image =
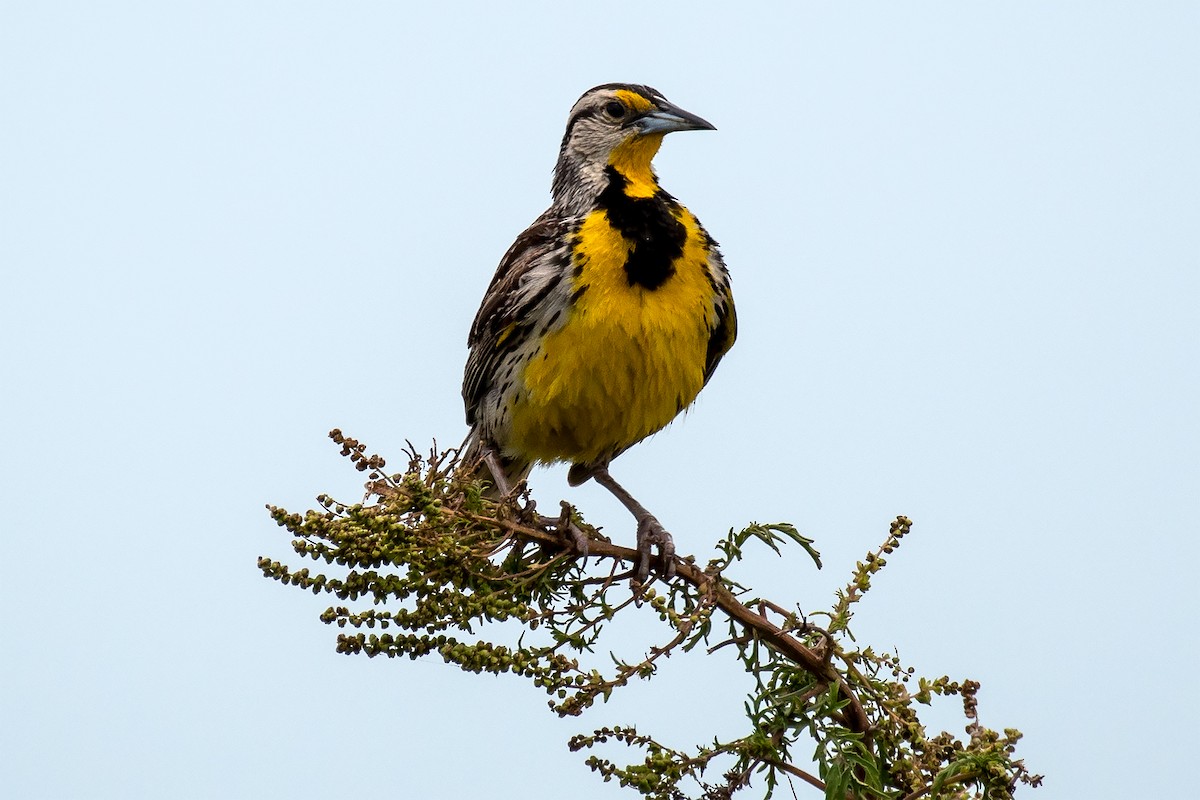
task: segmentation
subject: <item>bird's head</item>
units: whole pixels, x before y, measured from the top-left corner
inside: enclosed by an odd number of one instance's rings
[[[571,110],[562,143],[555,175],[554,193],[556,198],[584,189],[602,187],[606,168],[611,166],[624,176],[632,194],[652,194],[657,187],[651,167],[651,162],[667,132],[716,129],[709,122],[671,103],[655,89],[642,85],[613,83],[598,86],[584,93]]]

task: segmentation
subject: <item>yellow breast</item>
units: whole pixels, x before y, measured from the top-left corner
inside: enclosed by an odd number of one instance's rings
[[[536,460],[587,463],[603,460],[663,428],[695,399],[703,385],[708,339],[716,324],[713,286],[710,279],[706,238],[694,216],[681,206],[671,212],[687,231],[682,253],[673,261],[674,273],[654,290],[630,281],[624,265],[633,245],[612,226],[605,210],[593,211],[581,225],[574,243],[572,289],[575,298],[562,325],[548,333],[521,375],[522,388],[513,395],[511,410],[513,448]]]

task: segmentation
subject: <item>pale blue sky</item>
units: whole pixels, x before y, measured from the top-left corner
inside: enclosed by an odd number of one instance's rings
[[[818,541],[827,569],[814,575],[800,554],[748,564],[738,577],[778,602],[819,609],[901,512],[917,525],[859,614],[858,633],[930,674],[981,679],[982,722],[1025,730],[1028,764],[1049,776],[1040,798],[1170,797],[1195,758],[1188,726],[1200,711],[1191,673],[1198,656],[1195,511],[1200,494],[1200,100],[1200,6],[1189,2],[1049,2],[784,3],[735,12],[731,3],[451,4],[416,10],[394,3],[6,3],[0,13],[0,332],[4,570],[0,794],[16,798],[335,797],[370,790],[401,797],[622,797],[564,747],[570,733],[635,720],[677,746],[738,733],[744,678],[727,659],[673,658],[661,678],[581,720],[557,721],[538,692],[518,679],[465,676],[434,660],[413,663],[340,657],[317,615],[330,602],[262,580],[253,559],[291,552],[262,504],[304,509],[320,491],[355,498],[360,480],[323,436],[336,425],[399,463],[403,441],[457,443],[465,432],[459,395],[466,329],[500,255],[547,203],[550,172],[569,106],[589,86],[610,81],[648,82],[719,130],[669,137],[657,163],[665,186],[693,209],[723,246],[739,304],[741,339],[687,418],[615,462],[614,473],[701,559],[724,531],[752,520],[789,520]],[[633,540],[628,517],[601,489],[567,489],[562,469],[534,473],[539,499],[570,498],[614,537]],[[321,690],[348,685],[362,698],[351,707]],[[331,736],[322,721],[346,720],[346,736]]]

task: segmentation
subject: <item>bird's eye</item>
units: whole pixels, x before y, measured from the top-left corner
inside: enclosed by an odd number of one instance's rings
[[[614,100],[607,103],[605,107],[606,113],[610,116],[618,119],[624,116],[626,112],[626,108],[624,104],[616,100]]]

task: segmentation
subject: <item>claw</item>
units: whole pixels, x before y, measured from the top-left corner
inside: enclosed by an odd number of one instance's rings
[[[653,548],[658,547],[658,572],[665,581],[674,577],[676,573],[675,558],[675,546],[672,537],[654,516],[647,514],[638,518],[637,545],[639,555],[634,578],[638,583],[643,585],[648,581]]]
[[[571,539],[572,545],[574,550],[578,556],[585,558],[589,555],[589,542],[588,538],[581,529],[572,522],[568,522],[566,530],[561,532]]]
[[[560,536],[569,540],[576,555],[586,558],[589,554],[589,541],[586,535],[571,519],[571,506],[564,501],[562,505],[562,510],[560,516],[556,518],[539,515],[538,517],[541,524],[548,527],[553,526]]]
[[[676,575],[674,542],[671,536],[654,516],[613,479],[605,464],[591,467],[584,471],[582,465],[576,464],[572,469],[572,475],[579,469],[580,473],[573,479],[573,483],[581,482],[589,477],[610,491],[634,516],[637,523],[637,547],[639,555],[633,578],[635,593],[649,579],[652,548],[658,547],[659,574],[667,581]]]

